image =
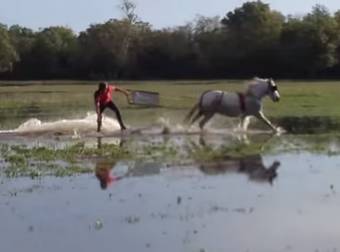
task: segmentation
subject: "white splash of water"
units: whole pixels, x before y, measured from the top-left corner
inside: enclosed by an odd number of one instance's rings
[[[157,123],[162,129],[163,133],[195,133],[200,131],[200,130],[196,125],[190,126],[172,122],[169,118],[165,117],[160,117],[159,119],[158,117]]]
[[[79,136],[81,134],[89,132],[93,132],[97,130],[97,115],[94,113],[88,113],[86,117],[78,119],[63,119],[55,121],[47,122],[42,122],[41,120],[34,118],[30,119],[22,124],[17,128],[13,130],[13,132],[22,133],[30,133],[45,132],[52,133],[71,134],[75,136]],[[116,119],[108,117],[103,114],[102,127],[102,132],[110,132],[120,130],[120,126]]]

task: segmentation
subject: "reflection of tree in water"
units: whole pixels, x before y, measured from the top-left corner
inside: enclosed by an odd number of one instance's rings
[[[209,175],[213,175],[222,174],[228,172],[234,172],[243,173],[247,174],[250,180],[260,182],[267,182],[272,183],[277,176],[277,170],[281,162],[275,161],[268,167],[265,166],[263,162],[262,156],[258,154],[258,155],[245,156],[240,158],[232,157],[225,157],[222,161],[217,161],[201,164],[199,168],[204,173]]]

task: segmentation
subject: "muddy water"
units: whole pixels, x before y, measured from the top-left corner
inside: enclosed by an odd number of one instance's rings
[[[313,155],[306,153],[291,153],[272,156],[256,156],[230,160],[220,172],[209,172],[198,164],[179,167],[169,167],[159,164],[138,164],[138,172],[126,175],[126,163],[117,163],[111,172],[111,176],[119,176],[123,178],[111,181],[106,190],[101,189],[100,182],[94,174],[64,178],[44,177],[39,179],[19,178],[14,179],[0,178],[0,235],[1,251],[95,251],[99,250],[114,251],[297,251],[338,251],[340,247],[339,235],[340,231],[340,222],[337,216],[340,211],[339,197],[340,193],[340,156]],[[276,177],[271,181],[260,174],[261,169],[269,169],[274,163],[278,164]]]

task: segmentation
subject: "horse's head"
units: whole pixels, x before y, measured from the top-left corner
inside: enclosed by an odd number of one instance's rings
[[[276,84],[272,78],[266,80],[268,86],[267,89],[267,93],[274,102],[278,102],[280,100],[280,96],[277,85]]]
[[[262,99],[264,96],[268,95],[274,102],[278,102],[280,99],[280,95],[278,91],[278,87],[277,86],[272,78],[266,79],[259,78],[255,77],[248,85],[247,94],[257,97],[258,99]]]

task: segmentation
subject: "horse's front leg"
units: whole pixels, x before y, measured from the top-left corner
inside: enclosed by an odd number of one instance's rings
[[[250,116],[242,115],[241,118],[241,125],[240,123],[241,128],[243,131],[247,131],[249,123],[250,123]]]
[[[256,117],[262,121],[267,125],[275,132],[277,132],[277,129],[269,120],[263,113],[264,112],[260,111],[256,114]]]

